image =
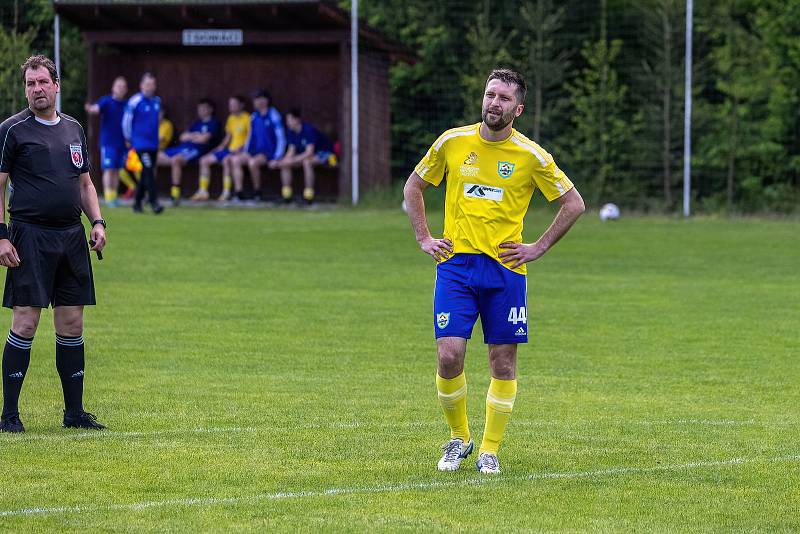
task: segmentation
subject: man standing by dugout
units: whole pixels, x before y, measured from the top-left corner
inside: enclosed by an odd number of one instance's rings
[[[59,79],[53,62],[44,56],[31,56],[21,67],[29,107],[0,124],[0,222],[0,264],[8,268],[3,305],[13,309],[12,324],[2,357],[3,411],[0,420],[0,432],[23,432],[24,428],[19,416],[18,401],[29,363],[31,346],[43,308],[52,305],[56,335],[56,366],[61,379],[65,404],[63,427],[99,429],[106,428],[83,408],[84,353],[83,328],[83,306],[96,304],[88,246],[81,218],[82,211],[92,221],[91,238],[94,242],[92,250],[101,251],[105,245],[105,222],[101,216],[96,191],[90,177],[86,138],[82,127],[75,119],[55,111],[56,96],[60,89]],[[9,202],[10,225],[5,224],[5,198],[6,182],[10,177],[13,188]]]

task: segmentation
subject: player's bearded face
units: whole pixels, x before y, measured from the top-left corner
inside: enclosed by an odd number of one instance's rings
[[[517,102],[515,88],[513,85],[507,84],[497,79],[493,79],[488,83],[484,94],[482,110],[482,120],[490,130],[499,131],[507,127],[521,111],[521,107]]]
[[[39,111],[45,111],[55,106],[56,96],[58,89],[58,84],[51,79],[49,71],[44,67],[40,67],[35,69],[30,69],[26,72],[25,83],[26,96],[30,108]]]
[[[496,106],[490,103],[484,105],[482,116],[483,121],[491,130],[498,131],[502,130],[508,126],[513,120],[515,117],[515,106],[508,109],[504,109],[500,106]]]

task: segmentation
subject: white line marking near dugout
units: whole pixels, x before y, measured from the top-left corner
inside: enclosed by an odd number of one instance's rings
[[[344,495],[392,493],[406,491],[421,491],[464,486],[474,486],[494,484],[505,482],[586,478],[595,477],[642,474],[763,463],[779,463],[800,462],[800,454],[779,457],[767,458],[736,458],[725,460],[694,462],[647,467],[620,467],[585,471],[532,473],[524,475],[506,477],[501,475],[454,481],[440,480],[425,482],[375,486],[331,488],[326,490],[316,491],[279,492],[237,497],[207,497],[176,499],[105,505],[94,505],[30,508],[0,511],[0,517],[30,516],[105,511],[139,511],[153,508],[176,507],[207,507],[289,499],[319,498]]]

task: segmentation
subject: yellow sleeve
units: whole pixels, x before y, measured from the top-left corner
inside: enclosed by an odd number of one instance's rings
[[[226,121],[225,128],[226,135],[227,134],[234,135],[235,131],[235,119],[233,115],[229,115]]]
[[[442,136],[433,144],[425,155],[415,168],[415,172],[425,181],[435,186],[439,185],[445,176],[446,166],[445,147],[442,141]]]
[[[537,169],[533,175],[533,180],[535,184],[542,192],[548,201],[552,201],[560,197],[574,187],[573,184],[563,171],[558,168],[549,152],[546,155],[545,161],[546,165]]]

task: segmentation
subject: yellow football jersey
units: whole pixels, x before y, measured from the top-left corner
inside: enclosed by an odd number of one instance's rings
[[[437,187],[446,178],[446,190],[444,236],[453,242],[454,253],[485,253],[499,262],[500,244],[504,242],[522,243],[523,220],[534,192],[538,187],[549,201],[559,198],[573,187],[572,182],[556,165],[551,155],[534,142],[515,130],[506,140],[495,142],[486,141],[479,135],[479,123],[449,130],[439,137],[416,167],[415,172],[424,180]],[[513,270],[525,275],[526,269],[524,264]]]
[[[250,115],[246,112],[241,112],[234,115],[229,115],[226,121],[225,131],[232,136],[228,146],[229,151],[236,151],[242,148],[245,144],[248,138],[250,129]]]
[[[174,128],[173,124],[170,120],[165,118],[159,122],[159,149],[163,150],[168,147],[172,140],[174,133]]]

